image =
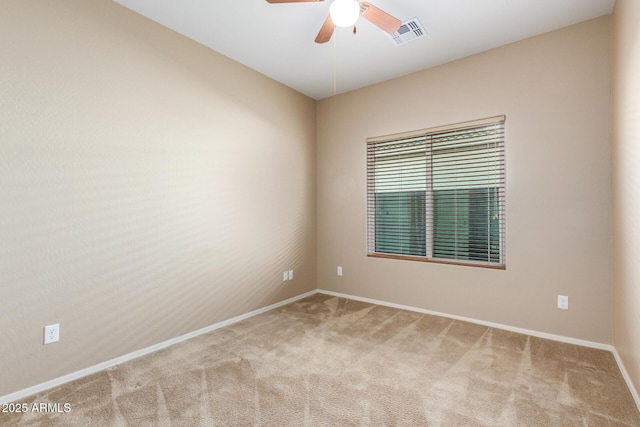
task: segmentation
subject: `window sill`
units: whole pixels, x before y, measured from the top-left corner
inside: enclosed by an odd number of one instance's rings
[[[498,270],[506,270],[506,265],[502,264],[492,264],[479,262],[450,260],[440,259],[435,259],[423,257],[406,255],[381,254],[379,253],[369,253],[367,257],[380,258],[414,261],[461,266],[477,267]]]

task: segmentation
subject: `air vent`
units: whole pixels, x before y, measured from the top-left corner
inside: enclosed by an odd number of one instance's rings
[[[394,41],[398,45],[403,45],[409,42],[425,36],[427,34],[417,17],[416,17],[404,22],[403,22],[399,29],[395,32],[389,35]]]

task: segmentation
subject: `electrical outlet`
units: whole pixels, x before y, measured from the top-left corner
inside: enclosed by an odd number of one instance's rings
[[[558,295],[558,308],[561,309],[568,310],[569,306],[568,296],[562,295]]]
[[[293,280],[293,270],[289,270],[288,273],[288,280]]]
[[[44,344],[48,344],[56,342],[60,341],[59,340],[59,324],[54,324],[52,325],[48,325],[44,327]]]
[[[342,276],[343,274],[342,266],[338,266],[337,269],[337,274],[338,276]]]
[[[288,271],[284,271],[286,272],[283,272],[283,281],[287,281],[289,280],[289,276]]]

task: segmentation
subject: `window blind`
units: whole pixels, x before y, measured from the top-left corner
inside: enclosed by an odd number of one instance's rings
[[[505,172],[504,149],[504,116],[493,118],[367,140],[367,154],[368,254],[373,255],[494,266],[505,266]]]

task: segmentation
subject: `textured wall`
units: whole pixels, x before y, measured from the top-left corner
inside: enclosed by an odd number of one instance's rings
[[[49,380],[316,288],[315,218],[315,102],[255,72],[147,20],[113,2],[102,0],[17,1],[1,0],[0,5],[0,219],[0,396]],[[61,343],[42,345],[44,324],[61,324]],[[295,268],[295,280],[282,283],[282,270]]]
[[[640,2],[633,0],[617,0],[612,18],[613,38],[612,96],[613,174],[613,238],[614,268],[613,301],[614,344],[635,387],[637,396],[640,389],[640,167]]]
[[[320,101],[318,105],[318,288],[325,289],[601,343],[611,343],[611,234],[609,17],[602,17],[394,80]],[[506,271],[366,257],[366,138],[499,115],[506,114],[507,222],[506,249]],[[556,308],[558,293],[570,296],[570,308],[567,312]],[[336,265],[344,266],[344,277],[336,276]]]

